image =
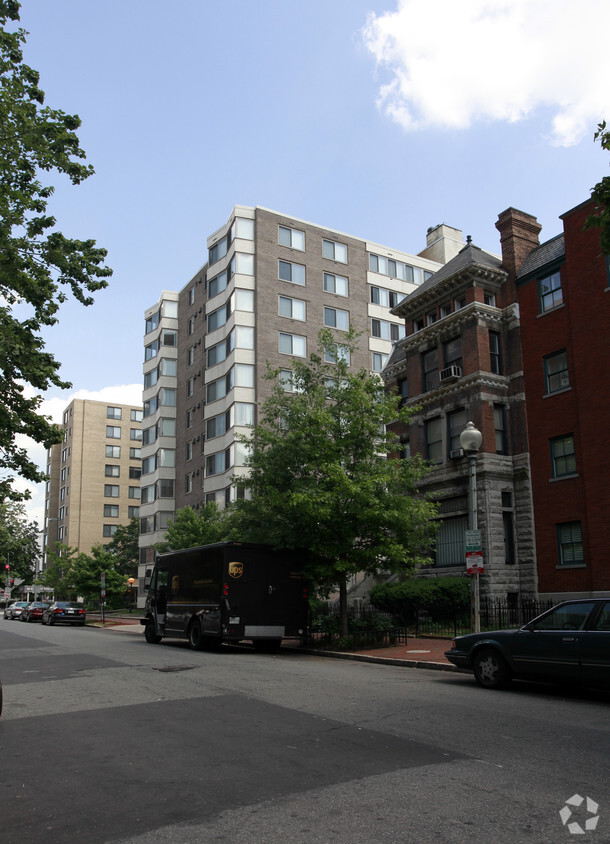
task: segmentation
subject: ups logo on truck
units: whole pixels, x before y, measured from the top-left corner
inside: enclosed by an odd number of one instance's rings
[[[235,561],[236,562],[229,562],[228,567],[228,572],[230,576],[236,579],[242,576],[243,572],[243,563]]]

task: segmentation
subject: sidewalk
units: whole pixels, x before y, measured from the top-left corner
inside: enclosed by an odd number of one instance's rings
[[[349,652],[330,651],[291,645],[285,647],[306,653],[331,658],[347,659],[420,668],[454,671],[460,670],[447,661],[443,652],[450,649],[451,639],[429,638],[408,638],[407,643],[378,649]],[[143,628],[137,619],[122,618],[120,624],[104,626],[104,629],[133,634],[143,634]]]

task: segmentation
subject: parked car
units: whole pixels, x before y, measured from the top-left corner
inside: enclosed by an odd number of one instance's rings
[[[49,603],[35,601],[29,603],[22,611],[19,620],[26,622],[41,621],[44,609],[48,607]]]
[[[42,623],[50,625],[58,623],[71,623],[69,624],[84,626],[86,619],[86,611],[83,604],[79,602],[57,601],[44,609],[42,616]]]
[[[4,618],[9,620],[13,620],[19,618],[24,608],[28,605],[28,601],[13,601],[4,609]]]
[[[610,687],[610,598],[566,600],[537,617],[519,629],[470,634],[453,639],[451,650],[445,652],[446,658],[456,666],[472,670],[478,683],[485,688],[496,689],[505,687],[513,677],[532,681],[567,682],[593,687]]]

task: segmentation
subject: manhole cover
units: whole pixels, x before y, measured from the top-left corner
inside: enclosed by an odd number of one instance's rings
[[[189,666],[177,666],[153,667],[153,670],[169,673],[170,672],[175,672],[186,671],[191,670],[197,667],[193,665]]]

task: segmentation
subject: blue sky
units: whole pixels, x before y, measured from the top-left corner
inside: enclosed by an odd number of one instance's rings
[[[65,235],[94,239],[107,250],[114,277],[90,309],[68,302],[60,313],[60,324],[44,334],[48,348],[62,363],[61,377],[74,383],[74,390],[46,395],[45,411],[55,415],[75,396],[134,402],[142,379],[143,312],[166,289],[180,289],[205,261],[205,238],[225,221],[234,204],[261,205],[416,254],[425,246],[425,229],[442,221],[462,229],[480,247],[498,252],[497,214],[511,205],[538,216],[545,241],[561,231],[560,214],[587,198],[592,185],[608,172],[608,158],[592,140],[597,121],[610,116],[610,83],[605,41],[610,23],[610,2],[602,0],[472,0],[385,0],[234,0],[230,4],[197,0],[22,0],[21,24],[29,33],[24,58],[39,71],[47,104],[82,117],[81,142],[97,173],[77,189],[55,177],[56,192],[51,206]],[[38,489],[31,512],[41,503]]]

